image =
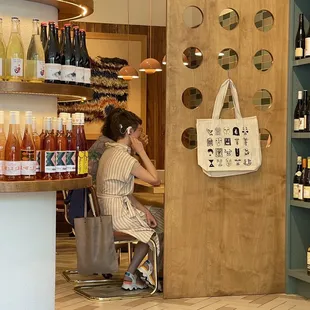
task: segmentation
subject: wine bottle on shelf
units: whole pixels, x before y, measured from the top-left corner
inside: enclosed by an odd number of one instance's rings
[[[76,177],[80,178],[84,176],[84,146],[82,134],[80,124],[80,119],[79,115],[76,113],[72,115],[73,132],[72,137],[73,143],[76,147]]]
[[[6,52],[6,48],[3,37],[2,19],[1,17],[0,20],[0,80],[3,80],[5,75],[4,73],[5,65]]]
[[[305,179],[304,188],[304,201],[306,202],[310,202],[310,157],[308,157],[307,160],[307,171]]]
[[[0,181],[3,181],[5,177],[4,176],[4,170],[5,150],[6,138],[4,130],[4,111],[0,111]]]
[[[81,53],[83,61],[84,73],[84,84],[86,87],[90,87],[91,85],[91,64],[90,59],[87,48],[86,43],[86,34],[85,30],[81,29],[80,31],[81,47]]]
[[[83,113],[75,113],[78,114],[80,121],[80,130],[83,141],[84,160],[83,165],[83,176],[87,176],[88,174],[88,152],[87,143],[84,126],[85,120],[85,114]]]
[[[302,91],[298,91],[298,97],[297,104],[295,108],[294,115],[294,132],[299,132],[300,128],[300,115],[301,109],[303,102],[303,93]]]
[[[303,14],[299,14],[299,24],[298,29],[295,40],[295,59],[298,60],[304,58],[305,46],[305,39],[304,20],[304,16]]]
[[[40,39],[44,50],[44,52],[46,47],[47,41],[47,24],[46,22],[42,22],[41,24],[41,28]]]
[[[306,112],[307,106],[308,94],[307,90],[304,90],[303,93],[303,97],[302,104],[300,108],[300,122],[299,131],[301,132],[305,131],[306,124],[305,123]]]
[[[55,35],[56,41],[58,45],[59,50],[60,50],[60,46],[59,35],[59,28],[57,24],[55,24]]]
[[[56,171],[56,144],[54,136],[52,134],[52,118],[50,117],[46,117],[46,128],[43,145],[43,176],[42,180],[50,180],[54,179]]]
[[[16,112],[17,122],[16,126],[17,130],[17,136],[19,141],[20,147],[22,142],[22,137],[20,125],[20,111],[14,111]]]
[[[56,43],[55,32],[55,23],[53,22],[49,22],[49,38],[46,45],[45,52],[45,81],[48,83],[60,83],[61,81],[61,66],[60,53],[57,42]]]
[[[74,31],[73,42],[75,59],[76,73],[76,84],[79,85],[84,85],[84,71],[83,60],[81,52],[80,39],[80,33],[79,28],[80,27],[77,26],[73,27]]]
[[[304,200],[304,185],[306,180],[307,170],[307,160],[308,159],[304,158],[302,160],[302,172],[299,183],[298,192],[298,199],[302,201]]]
[[[33,25],[31,41],[30,42],[27,53],[26,69],[25,72],[26,80],[30,82],[43,82],[45,78],[45,56],[43,46],[39,34],[39,19],[33,19]]]
[[[297,158],[297,168],[294,176],[293,183],[293,198],[294,200],[298,200],[299,198],[299,185],[302,172],[302,158],[303,157],[299,156]]]
[[[62,26],[61,31],[59,42],[60,50],[62,50],[62,48],[64,40],[64,29]]]
[[[41,177],[39,178],[42,178],[44,174],[44,153],[43,155],[44,147],[44,141],[47,125],[46,126],[47,121],[46,117],[43,117],[42,128],[42,130],[39,136],[40,138],[41,153],[40,154],[40,174],[37,175]]]
[[[310,247],[308,247],[307,252],[307,275],[310,276]]]
[[[58,114],[60,115],[59,116],[63,121],[63,131],[65,135],[66,133],[66,129],[67,119],[70,118],[70,114],[69,113],[62,112]]]
[[[69,84],[74,85],[76,82],[76,75],[75,58],[73,53],[73,49],[71,41],[71,28],[70,24],[65,24],[67,25],[64,25],[65,30],[64,41],[62,46],[61,55],[62,72],[61,73],[61,82],[64,84]]]
[[[57,117],[52,117],[52,135],[53,135],[55,139],[55,143],[56,141],[57,125],[58,122]]]
[[[306,58],[310,57],[310,26],[309,26],[307,34],[305,40],[305,56]]]
[[[30,111],[26,111],[25,114],[25,127],[24,134],[21,146],[21,174],[22,180],[27,181],[31,181],[36,179],[36,157],[35,152],[36,152],[32,134],[32,112]]]
[[[72,126],[72,119],[67,117],[66,122],[66,138],[67,142],[66,161],[66,169],[67,171],[66,178],[70,179],[75,177],[76,173],[76,141],[73,137]]]
[[[41,142],[41,139],[37,132],[36,119],[36,117],[33,117],[32,120],[32,130],[33,138],[35,146],[36,154],[36,179],[41,179],[42,176],[41,171],[41,155],[43,147],[43,139]]]
[[[10,81],[19,81],[23,80],[24,76],[24,49],[20,34],[19,33],[19,19],[16,17],[12,17],[11,22],[12,22],[11,33],[9,41],[6,52],[6,79]]]
[[[7,139],[5,147],[5,160],[4,169],[5,179],[8,181],[16,181],[20,180],[21,176],[20,147],[17,131],[17,124],[18,120],[17,118],[16,111],[10,111],[10,115],[9,130]]]
[[[67,173],[66,172],[66,160],[67,142],[66,137],[63,131],[63,122],[62,118],[58,118],[57,120],[57,124],[56,145],[56,179],[62,179],[66,178]]]
[[[308,99],[304,100],[304,130],[305,132],[309,132],[310,130],[310,124],[309,120],[310,116],[310,104],[309,99],[310,101],[310,96],[308,96],[308,91],[307,94],[307,98]]]

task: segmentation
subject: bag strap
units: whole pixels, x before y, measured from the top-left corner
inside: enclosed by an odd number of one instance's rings
[[[98,216],[100,217],[101,215],[100,208],[97,197],[96,191],[93,185],[89,189],[90,193],[89,198],[90,196],[90,203],[91,203],[94,216],[94,217]]]
[[[232,80],[231,79],[227,79],[221,86],[217,95],[213,111],[212,118],[213,119],[218,119],[220,118],[220,114],[223,107],[228,88],[230,85],[232,95],[234,108],[235,112],[235,118],[238,119],[242,119],[242,115],[241,115],[238,96],[236,88]]]

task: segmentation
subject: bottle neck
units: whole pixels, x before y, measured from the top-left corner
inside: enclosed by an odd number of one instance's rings
[[[85,51],[86,49],[86,37],[85,32],[82,32],[81,35],[81,46]]]
[[[33,21],[32,30],[32,35],[39,35],[39,25],[38,21]]]
[[[12,27],[11,32],[14,33],[18,34],[19,30],[18,32],[19,28],[18,30],[18,20],[14,19],[13,21],[12,19]]]
[[[49,38],[50,40],[55,41],[55,27],[54,25],[50,25],[49,28]]]
[[[2,20],[1,18],[0,23],[0,37],[2,37],[3,33]]]
[[[68,27],[69,28],[65,28],[64,43],[66,46],[71,46],[71,39],[70,28]]]

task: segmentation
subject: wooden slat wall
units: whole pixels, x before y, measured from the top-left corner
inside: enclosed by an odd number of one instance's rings
[[[266,0],[247,1],[241,0],[178,0],[167,0],[167,51],[169,62],[167,68],[167,103],[165,164],[166,168],[165,185],[165,235],[164,294],[167,298],[276,293],[284,291],[285,205],[286,149],[287,60],[288,56],[288,1]],[[243,117],[257,115],[260,127],[269,129],[273,136],[271,147],[263,150],[263,165],[258,172],[242,176],[225,178],[208,178],[197,164],[197,151],[185,149],[181,142],[181,136],[184,129],[195,126],[197,118],[210,118],[216,95],[221,84],[227,77],[227,73],[217,64],[217,58],[220,51],[229,47],[235,49],[239,55],[239,63],[237,68],[231,71],[231,76],[238,89]],[[204,54],[204,61],[198,69],[191,70],[183,66],[181,59],[182,52],[189,46],[198,47]],[[189,5],[197,5],[204,12],[204,22],[199,28],[188,29],[183,23],[183,11]],[[203,104],[195,110],[185,109],[180,98],[183,91],[190,86],[198,87],[203,95]],[[234,31],[223,30],[218,23],[218,14],[225,8],[234,8],[240,14],[240,24]],[[253,22],[255,14],[262,9],[269,9],[275,16],[275,26],[270,32],[262,33],[256,29]],[[273,67],[267,72],[258,72],[252,64],[252,56],[261,48],[269,50],[274,58]],[[252,100],[254,93],[261,88],[267,88],[273,95],[273,106],[265,112],[255,110]]]

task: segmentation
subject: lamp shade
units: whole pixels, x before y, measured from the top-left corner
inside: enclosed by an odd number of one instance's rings
[[[145,59],[140,65],[139,71],[145,72],[147,74],[155,74],[153,73],[158,72],[162,71],[161,65],[160,64],[156,59],[152,58],[147,58],[149,59]]]
[[[119,71],[118,76],[118,78],[121,78],[127,81],[129,81],[133,79],[138,79],[139,77],[137,70],[133,67],[128,65],[129,66],[125,66]]]

